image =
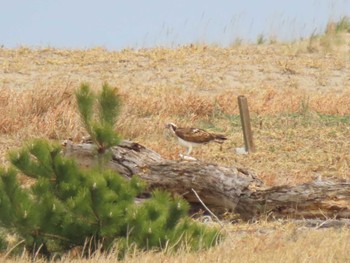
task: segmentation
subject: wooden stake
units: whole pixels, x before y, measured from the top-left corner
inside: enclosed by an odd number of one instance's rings
[[[253,138],[251,129],[250,118],[247,99],[245,96],[241,95],[236,99],[238,99],[238,103],[239,107],[241,121],[245,146],[245,148],[246,152],[250,153],[251,152],[255,152],[255,146],[253,142]]]

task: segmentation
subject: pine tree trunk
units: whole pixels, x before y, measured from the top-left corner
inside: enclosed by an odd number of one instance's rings
[[[350,218],[350,182],[317,181],[295,186],[281,186],[264,189],[263,184],[252,172],[241,168],[233,167],[224,167],[213,164],[196,161],[174,161],[164,159],[157,153],[139,144],[132,142],[125,141],[112,149],[112,160],[109,161],[108,166],[126,178],[136,175],[148,183],[149,190],[160,188],[182,196],[189,201],[192,205],[197,206],[201,204],[194,191],[198,194],[202,202],[210,209],[216,212],[232,211],[238,213],[244,220],[249,220],[263,214],[278,218],[323,218],[327,217]],[[74,157],[81,166],[89,167],[96,162],[95,149],[92,144],[74,144],[68,141],[64,151],[66,155]]]

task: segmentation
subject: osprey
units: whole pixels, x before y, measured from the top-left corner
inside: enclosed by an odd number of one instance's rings
[[[187,147],[187,154],[188,156],[191,152],[193,147],[208,143],[212,141],[222,144],[225,140],[227,140],[226,136],[219,134],[211,133],[206,131],[202,129],[194,128],[185,128],[177,127],[174,123],[170,123],[166,125],[166,128],[169,128],[172,132],[178,139],[179,143],[184,146]]]

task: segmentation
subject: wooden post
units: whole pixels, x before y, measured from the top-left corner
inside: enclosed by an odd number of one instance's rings
[[[238,99],[238,103],[239,107],[241,121],[245,146],[245,148],[246,152],[250,153],[251,152],[255,152],[255,146],[253,142],[253,138],[251,129],[250,118],[247,99],[245,96],[241,95],[236,99]]]

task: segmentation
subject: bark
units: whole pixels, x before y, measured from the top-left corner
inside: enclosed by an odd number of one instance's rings
[[[262,214],[277,218],[319,218],[323,219],[336,218],[350,218],[350,181],[327,181],[317,180],[312,182],[294,186],[279,186],[257,191],[252,193],[245,193],[241,195],[240,200],[236,208],[236,212],[240,214],[243,219],[250,219],[258,216]]]
[[[139,144],[127,141],[123,141],[120,145],[112,148],[112,156],[107,166],[126,178],[130,178],[136,175],[148,183],[149,191],[156,188],[160,188],[182,196],[186,199],[195,207],[201,206],[201,202],[195,195],[193,190],[198,194],[201,200],[210,210],[220,213],[230,211],[237,213],[245,220],[250,220],[263,215],[279,218],[323,218],[327,217],[350,218],[350,182],[342,181],[343,182],[317,181],[295,186],[281,186],[264,189],[263,182],[248,170],[236,167],[226,167],[199,161],[177,161],[164,159],[157,153]],[[74,157],[82,167],[90,167],[96,163],[96,151],[93,144],[75,144],[68,142],[65,147],[64,152],[66,156]]]

